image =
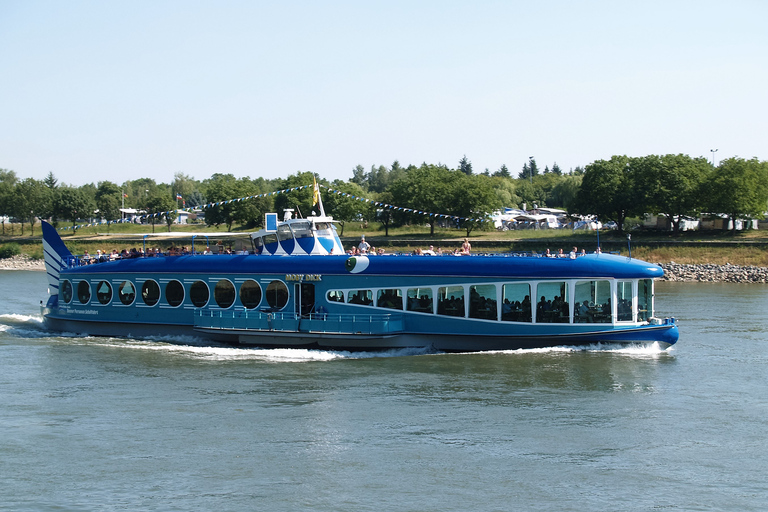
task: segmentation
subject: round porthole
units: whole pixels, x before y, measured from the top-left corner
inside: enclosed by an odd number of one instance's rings
[[[86,281],[83,280],[78,283],[77,289],[78,299],[81,304],[87,304],[90,300],[91,295],[91,291],[90,284]]]
[[[132,304],[135,299],[135,288],[132,282],[128,281],[123,281],[118,288],[118,293],[119,299],[123,305],[128,305]]]
[[[266,298],[270,307],[276,309],[281,309],[285,307],[288,301],[288,288],[284,282],[277,280],[273,280],[268,286],[266,290]]]
[[[71,282],[69,280],[65,280],[61,282],[60,292],[61,298],[64,303],[70,303],[72,299],[73,295],[73,290]]]
[[[261,303],[262,293],[260,285],[254,280],[248,280],[241,284],[239,295],[241,302],[245,308],[250,309],[256,308]]]
[[[153,280],[148,280],[143,283],[142,288],[142,299],[145,304],[149,306],[155,306],[159,300],[160,294],[160,290],[159,286],[157,282]]]
[[[97,299],[100,303],[105,305],[109,303],[112,299],[112,288],[110,284],[106,281],[100,281],[96,287]]]
[[[175,307],[179,306],[183,302],[184,298],[184,289],[182,284],[177,280],[173,280],[168,282],[165,288],[165,295],[168,305]]]
[[[199,307],[203,307],[207,304],[209,299],[210,293],[209,289],[207,285],[204,281],[198,280],[193,283],[190,288],[190,299],[194,306]]]
[[[222,308],[229,308],[234,303],[236,294],[235,292],[235,288],[232,282],[226,279],[220,279],[217,283],[214,290],[214,297],[217,304]]]

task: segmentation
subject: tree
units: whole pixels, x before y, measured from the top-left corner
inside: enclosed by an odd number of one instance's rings
[[[649,213],[664,214],[676,234],[680,231],[680,222],[684,216],[697,216],[703,207],[705,194],[703,188],[705,181],[711,170],[711,166],[705,158],[692,158],[683,154],[674,155],[670,154],[662,156],[651,155],[633,160],[633,165],[637,166],[636,173],[636,181],[641,184],[640,188],[646,192]]]
[[[72,221],[73,231],[75,231],[77,221],[80,216],[88,217],[93,209],[92,203],[86,194],[78,188],[67,186],[61,186],[54,202],[54,210],[57,218],[68,219]]]
[[[360,218],[369,219],[374,218],[375,214],[375,210],[371,209],[372,203],[365,201],[361,201],[352,197],[362,197],[366,194],[359,185],[353,182],[345,182],[342,180],[336,180],[331,184],[331,188],[342,193],[323,194],[323,202],[326,213],[333,216],[334,220],[338,221],[341,226],[340,236],[343,236],[344,229],[346,222],[352,222]]]
[[[519,205],[527,210],[531,210],[546,204],[546,193],[537,183],[531,184],[529,180],[523,179],[518,179],[515,185],[515,192],[520,201]]]
[[[275,207],[278,212],[282,212],[286,209],[292,209],[296,210],[296,214],[302,216],[312,211],[313,207],[313,198],[314,192],[312,186],[315,180],[320,184],[324,184],[323,180],[318,180],[316,175],[310,172],[297,172],[297,173],[277,182],[278,187],[282,189],[290,189],[299,188],[299,190],[293,190],[280,194],[275,197]]]
[[[521,171],[518,176],[519,179],[525,179],[532,180],[533,177],[539,174],[538,168],[534,157],[529,157],[529,161],[525,163]]]
[[[735,234],[737,219],[761,217],[765,212],[768,201],[768,161],[759,162],[756,158],[749,160],[734,157],[723,160],[711,175],[706,185],[707,195],[707,205],[710,213],[720,213],[728,215],[732,223],[732,229]]]
[[[479,227],[492,226],[488,221],[490,214],[503,206],[494,190],[493,179],[484,175],[466,176],[456,173],[450,183],[449,193],[451,197],[451,206],[446,212],[452,215],[464,218],[463,225],[468,237],[472,230]]]
[[[125,182],[123,186],[124,193],[128,196],[127,198],[126,205],[137,209],[141,209],[145,208],[150,195],[155,193],[155,190],[158,186],[153,178],[141,178],[136,180]]]
[[[54,175],[52,172],[49,172],[45,179],[44,177],[43,183],[51,190],[54,190],[57,186],[58,180]]]
[[[387,189],[391,181],[390,178],[390,172],[388,168],[382,165],[378,167],[372,166],[370,171],[367,176],[367,191],[376,193],[380,193]]]
[[[14,204],[15,216],[22,221],[22,236],[24,231],[24,219],[29,221],[33,237],[34,235],[34,226],[37,218],[42,218],[48,212],[52,211],[51,204],[51,191],[42,181],[31,178],[27,178],[18,184],[14,193],[15,199]]]
[[[149,196],[146,202],[146,207],[147,219],[152,226],[152,232],[155,233],[155,224],[159,221],[161,217],[164,217],[170,233],[170,228],[177,215],[176,210],[176,201],[169,193],[158,190]]]
[[[468,175],[472,175],[473,172],[471,163],[467,158],[465,154],[461,160],[460,159],[459,166],[459,170],[465,174]]]
[[[367,182],[365,170],[362,165],[358,164],[353,170],[353,176],[350,180],[351,182],[356,184],[362,188],[367,187]]]
[[[404,176],[393,183],[390,189],[395,204],[409,207],[415,210],[432,213],[448,212],[452,205],[453,198],[449,190],[449,184],[452,179],[452,172],[462,172],[460,171],[452,171],[443,166],[422,164],[422,166],[409,171]],[[421,213],[406,212],[402,217],[416,219],[421,222],[424,217]],[[437,218],[433,216],[426,216],[430,229],[430,235],[434,236],[434,229]]]
[[[505,164],[501,164],[503,165],[499,168],[499,170],[494,173],[493,176],[498,177],[510,178],[511,174],[509,170]]]
[[[550,194],[550,199],[547,203],[548,206],[556,207],[560,207],[568,210],[573,203],[577,195],[582,182],[582,176],[564,176],[552,190]]]
[[[393,209],[384,205],[392,205],[393,201],[392,192],[386,191],[380,194],[379,194],[376,201],[380,205],[373,205],[376,208],[375,219],[381,223],[385,230],[385,236],[389,236],[388,230],[394,221],[394,214]]]
[[[599,219],[615,221],[618,227],[619,234],[623,234],[623,226],[625,219],[631,216],[644,214],[645,207],[643,194],[638,194],[635,177],[630,166],[630,158],[625,156],[613,156],[609,161],[599,160],[594,162],[586,167],[581,186],[571,207],[571,212],[586,215],[592,214],[597,215]]]
[[[18,179],[14,171],[4,169],[0,169],[0,218],[2,222],[3,235],[5,235],[5,223],[6,217],[10,218],[14,213],[14,191],[15,187],[18,182]]]
[[[237,197],[237,179],[231,174],[224,174],[216,173],[209,179],[204,181],[207,199],[212,206],[208,207],[205,212],[205,221],[207,225],[213,225],[217,227],[222,224],[226,225],[229,232],[235,219],[235,203],[228,201]]]
[[[195,192],[199,190],[200,183],[192,178],[191,176],[186,175],[181,172],[174,173],[174,179],[171,187],[171,191],[174,195],[177,194],[181,195],[183,199],[186,203],[190,203],[190,200]],[[193,207],[197,205],[189,205]]]
[[[120,188],[115,184],[109,181],[99,182],[95,197],[96,206],[99,211],[100,216],[108,222],[107,227],[108,233],[110,229],[110,224],[120,218],[121,214],[120,210],[121,200],[120,196],[121,192]]]
[[[515,182],[514,180],[498,177],[494,177],[492,181],[494,192],[502,207],[518,207],[521,203],[521,198],[517,195]]]
[[[245,198],[249,198],[244,200],[234,203],[233,214],[233,220],[242,226],[253,228],[260,225],[265,213],[273,210],[273,201],[271,196],[255,197],[255,196],[272,191],[271,184],[261,177],[254,180],[245,177],[237,180],[235,191],[236,199]]]

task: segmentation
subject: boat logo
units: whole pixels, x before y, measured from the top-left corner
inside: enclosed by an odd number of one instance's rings
[[[348,272],[353,273],[359,273],[363,271],[367,268],[369,264],[369,260],[367,256],[354,256],[349,258],[345,262],[345,267]]]

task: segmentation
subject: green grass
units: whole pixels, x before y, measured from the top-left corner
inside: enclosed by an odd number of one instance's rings
[[[652,262],[705,263],[768,266],[768,249],[760,244],[768,244],[768,230],[753,230],[744,232],[693,232],[676,235],[670,233],[650,231],[635,231],[631,232],[632,256]],[[563,249],[567,252],[573,246],[592,252],[597,245],[597,235],[593,232],[575,232],[568,230],[526,230],[501,232],[494,230],[473,230],[469,237],[475,252],[538,251]],[[383,227],[378,223],[370,223],[366,226],[358,222],[346,222],[342,238],[346,248],[356,244],[362,234],[376,247],[384,247],[389,252],[398,251],[409,252],[418,247],[425,249],[430,244],[448,251],[458,248],[466,235],[465,230],[436,228],[432,237],[427,225],[413,225],[389,229],[389,237],[385,237]],[[78,229],[75,234],[70,230],[59,231],[68,248],[76,255],[87,249],[93,255],[98,248],[104,251],[142,246],[141,235],[153,232],[150,225],[119,224],[110,227],[109,235],[105,225]],[[36,258],[42,258],[41,229],[37,223],[34,237],[29,237],[29,228],[25,227],[25,237],[18,236],[21,227],[15,226],[16,237],[0,236],[0,245],[11,242],[19,243],[22,252]],[[600,240],[603,250],[628,254],[626,237],[611,231],[600,231]],[[227,234],[226,226],[209,227],[204,224],[172,225],[172,232],[191,232],[201,234]],[[232,234],[236,236],[251,231],[240,226],[233,226]],[[155,224],[155,233],[167,233],[167,224]],[[163,247],[171,243],[152,241],[151,245]],[[176,240],[178,245],[189,245],[191,241]],[[197,240],[196,248],[205,242]],[[10,231],[6,223],[6,234]]]

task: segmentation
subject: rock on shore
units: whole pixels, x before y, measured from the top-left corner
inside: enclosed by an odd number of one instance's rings
[[[665,270],[665,280],[670,281],[724,282],[737,283],[768,283],[768,267],[740,266],[728,263],[724,265],[708,264],[678,264],[674,262],[659,265]]]
[[[44,260],[40,259],[33,259],[25,254],[21,254],[8,258],[0,259],[0,270],[38,270],[42,271],[45,270]]]

